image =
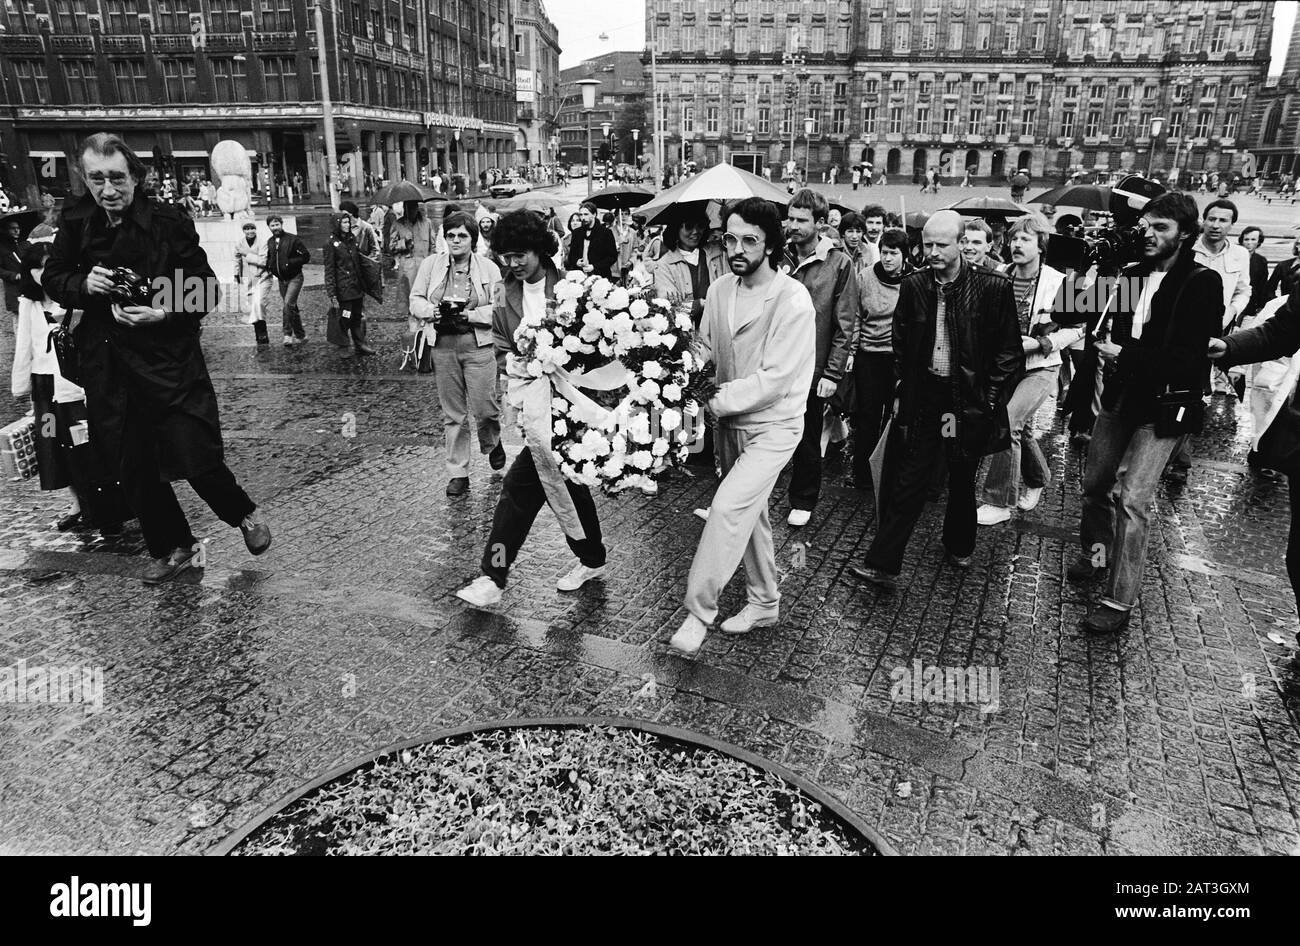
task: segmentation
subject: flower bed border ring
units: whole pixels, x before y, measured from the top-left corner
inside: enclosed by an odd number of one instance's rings
[[[814,783],[783,766],[740,747],[691,730],[631,718],[612,716],[560,716],[482,721],[463,725],[394,743],[333,768],[299,788],[289,792],[206,852],[207,856],[227,856],[246,839],[289,806],[322,786],[386,756],[422,745],[446,741],[463,736],[490,730],[588,728],[605,727],[641,731],[694,748],[705,748],[732,757],[783,779],[822,806],[824,810],[849,830],[867,839],[881,856],[899,856],[899,852],[882,835],[846,806]]]

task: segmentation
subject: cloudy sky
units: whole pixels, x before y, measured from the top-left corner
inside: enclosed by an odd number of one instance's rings
[[[558,28],[562,51],[561,66],[567,68],[602,53],[617,50],[641,50],[645,40],[645,0],[543,0],[549,16]],[[1275,4],[1273,50],[1271,74],[1280,73],[1288,42],[1299,4],[1296,0],[1283,0]],[[608,39],[600,40],[601,33],[607,34]]]

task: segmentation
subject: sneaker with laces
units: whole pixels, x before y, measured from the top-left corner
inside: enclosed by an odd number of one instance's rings
[[[996,506],[989,504],[981,504],[977,510],[977,523],[982,526],[991,526],[1009,521],[1012,517],[1012,511],[1009,507]]]
[[[788,526],[797,527],[801,527],[807,525],[811,517],[811,510],[795,509],[791,509],[787,519]]]
[[[1031,511],[1036,508],[1040,501],[1043,491],[1043,487],[1031,487],[1026,489],[1024,493],[1020,498],[1017,505],[1019,509],[1026,511]]]
[[[748,603],[740,612],[723,622],[720,627],[723,632],[729,634],[745,634],[756,628],[776,625],[779,621],[779,612],[775,610],[763,610]]]
[[[503,590],[489,576],[480,576],[469,585],[455,592],[457,597],[477,607],[487,607],[498,603],[502,599]]]
[[[670,649],[684,656],[692,656],[698,652],[708,632],[708,625],[692,614],[688,614],[683,623],[670,640],[669,645]]]
[[[604,578],[605,572],[605,566],[592,568],[579,563],[566,574],[557,581],[557,590],[568,592],[579,590],[587,581]]]

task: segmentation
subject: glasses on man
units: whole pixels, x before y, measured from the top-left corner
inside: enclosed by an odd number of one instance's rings
[[[753,235],[747,235],[738,238],[735,234],[728,233],[723,235],[723,243],[726,249],[730,250],[734,250],[738,247],[742,248],[745,252],[750,252],[760,247],[764,241],[758,237]]]
[[[125,173],[117,172],[106,174],[95,172],[88,175],[86,179],[90,186],[97,188],[103,188],[105,184],[110,183],[117,189],[121,189],[128,183],[129,175]]]

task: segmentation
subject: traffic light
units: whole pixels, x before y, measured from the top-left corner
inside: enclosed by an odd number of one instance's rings
[[[428,147],[421,147],[419,150],[419,155],[418,162],[420,167],[426,167],[429,163],[430,152]]]

